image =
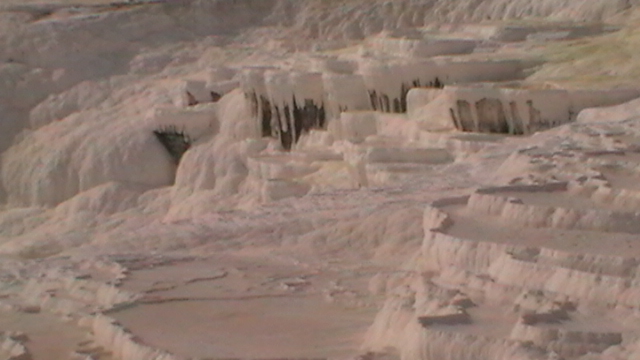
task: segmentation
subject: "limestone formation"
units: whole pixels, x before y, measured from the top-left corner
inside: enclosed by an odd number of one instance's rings
[[[183,359],[539,360],[632,360],[640,358],[640,185],[640,63],[635,55],[640,44],[640,2],[636,0],[239,0],[135,1],[1,0],[0,5],[0,359],[166,360]]]

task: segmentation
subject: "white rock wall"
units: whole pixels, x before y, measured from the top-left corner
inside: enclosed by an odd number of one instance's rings
[[[173,183],[175,168],[166,151],[153,134],[154,126],[128,119],[98,122],[86,121],[79,115],[60,122],[55,122],[28,135],[19,143],[3,154],[2,178],[4,187],[9,195],[9,202],[16,205],[55,205],[74,196],[78,193],[110,181],[116,181],[136,183],[152,187],[167,186]],[[55,139],[56,146],[52,152],[51,139]]]
[[[476,132],[495,133],[528,134],[574,121],[577,115],[584,107],[606,105],[613,103],[622,102],[637,96],[637,90],[592,91],[515,89],[479,86],[448,86],[434,97],[432,93],[427,94],[422,90],[411,90],[411,108],[410,115],[424,130],[450,130],[454,127],[459,130]]]

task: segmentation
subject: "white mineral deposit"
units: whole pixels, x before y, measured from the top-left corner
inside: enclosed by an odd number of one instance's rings
[[[0,0],[0,360],[302,360],[640,360],[640,0]]]

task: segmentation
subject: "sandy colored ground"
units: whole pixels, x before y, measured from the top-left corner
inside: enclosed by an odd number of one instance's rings
[[[73,1],[0,1],[0,52],[0,360],[346,359],[461,360],[631,360],[639,358],[640,250],[638,148],[640,111],[637,61],[638,5],[596,0],[574,2],[513,0],[409,2],[353,1],[209,1],[92,8],[113,2]],[[173,127],[191,141],[181,157],[156,134]],[[508,134],[516,118],[529,127],[520,135]],[[300,130],[289,150],[285,133]],[[544,186],[567,182],[567,189],[547,191]],[[462,119],[480,133],[459,131]],[[427,86],[434,75],[445,89]],[[326,123],[305,129],[321,116]],[[517,65],[507,73],[504,59]],[[421,57],[427,49],[439,55]],[[20,342],[27,352],[16,354]]]

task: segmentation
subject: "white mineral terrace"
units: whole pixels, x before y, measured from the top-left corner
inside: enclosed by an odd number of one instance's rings
[[[640,360],[640,60],[640,2],[636,0],[146,0],[119,2],[103,0],[0,0],[0,360],[275,360]]]

